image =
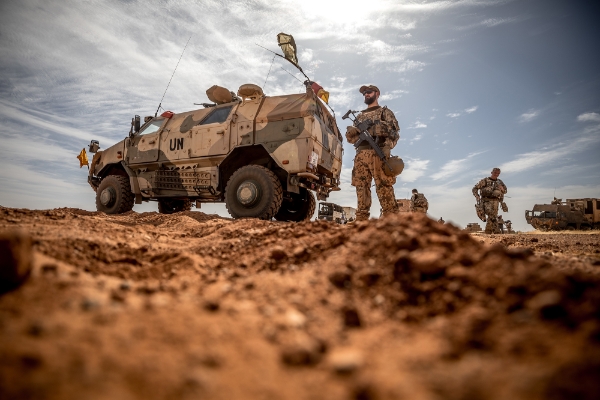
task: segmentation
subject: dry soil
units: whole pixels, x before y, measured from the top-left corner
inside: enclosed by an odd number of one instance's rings
[[[5,399],[521,399],[599,399],[600,390],[600,234],[534,234],[492,235],[468,234],[451,225],[442,225],[418,213],[342,226],[325,222],[283,223],[250,219],[234,220],[192,211],[170,215],[131,212],[119,216],[73,209],[35,210],[0,208],[0,230],[8,238],[18,230],[32,236],[33,269],[22,285],[0,295],[0,398]]]

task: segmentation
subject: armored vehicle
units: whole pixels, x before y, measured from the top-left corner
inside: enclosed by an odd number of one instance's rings
[[[600,228],[600,221],[593,219],[600,216],[600,199],[568,199],[564,203],[560,199],[556,199],[550,204],[535,204],[532,211],[528,210],[525,213],[526,221],[536,229],[544,231],[557,230],[587,230],[593,228]]]
[[[467,232],[479,232],[483,231],[479,223],[468,223],[466,227],[463,230]]]
[[[332,221],[341,224],[346,224],[348,221],[344,207],[337,204],[326,202],[319,203],[319,207],[317,219],[321,220]]]
[[[198,208],[203,203],[224,202],[233,218],[248,217],[286,221],[299,221],[312,218],[316,204],[313,191],[319,200],[325,200],[331,191],[338,190],[342,159],[342,146],[341,135],[334,119],[308,85],[306,93],[267,97],[258,85],[246,84],[241,86],[236,94],[222,87],[214,86],[207,90],[208,98],[214,103],[204,104],[205,108],[181,113],[165,112],[159,116],[145,118],[142,126],[138,115],[132,121],[132,128],[128,137],[103,151],[97,151],[92,160],[88,181],[96,193],[97,210],[111,214],[127,212],[136,204],[146,201],[157,201],[160,213],[171,213],[190,209],[193,201]],[[89,151],[97,150],[99,144],[93,140]]]

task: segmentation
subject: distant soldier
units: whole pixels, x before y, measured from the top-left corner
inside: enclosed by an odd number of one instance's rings
[[[370,144],[363,142],[357,149],[352,172],[352,185],[356,187],[357,199],[356,221],[368,220],[372,203],[371,192],[371,181],[375,181],[376,192],[382,207],[382,215],[395,214],[399,212],[395,197],[393,186],[396,182],[396,176],[389,176],[384,173],[382,160],[376,154]],[[359,124],[368,119],[377,123],[367,130],[385,155],[389,158],[391,149],[395,146],[399,139],[399,126],[393,112],[386,107],[381,107],[378,102],[380,91],[375,85],[364,85],[359,90],[364,97],[364,102],[368,107],[357,115],[355,124]],[[354,144],[359,140],[360,131],[354,126],[348,126],[346,136],[349,143]]]
[[[509,234],[513,233],[512,228],[512,222],[510,220],[506,220],[505,224],[506,224],[507,233]]]
[[[438,221],[439,223],[444,224],[445,222],[441,216],[440,219]]]
[[[497,221],[498,229],[497,233],[501,233],[504,234],[504,221],[502,215],[500,215],[499,217],[498,215]]]
[[[498,228],[497,223],[498,207],[500,202],[503,202],[504,194],[507,194],[507,187],[498,177],[501,172],[499,168],[494,168],[491,173],[490,177],[485,178],[480,181],[473,187],[472,192],[475,197],[477,202],[476,207],[478,210],[478,214],[483,221],[486,222],[485,233],[491,234],[496,232]]]
[[[428,207],[428,202],[423,194],[418,192],[417,189],[413,189],[411,198],[410,203],[410,211],[415,212],[427,213]]]
[[[553,201],[550,203],[553,205],[561,205],[562,203],[562,199],[557,199],[559,198],[554,197]]]

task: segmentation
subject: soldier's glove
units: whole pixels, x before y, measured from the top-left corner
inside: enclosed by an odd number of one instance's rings
[[[356,127],[352,126],[348,126],[347,129],[346,135],[346,139],[348,143],[353,144],[357,142],[359,138],[360,132]]]
[[[383,146],[381,149],[384,154],[387,160],[388,159],[389,159],[391,154],[391,150],[390,147],[386,146]]]

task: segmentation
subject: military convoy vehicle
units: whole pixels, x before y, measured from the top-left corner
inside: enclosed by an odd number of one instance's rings
[[[463,230],[467,232],[481,232],[483,231],[479,223],[468,223],[466,227]]]
[[[326,202],[320,202],[319,205],[317,219],[320,220],[332,221],[341,224],[345,224],[351,222],[347,217],[345,208],[337,204]]]
[[[560,199],[556,199],[550,204],[538,204],[534,205],[533,210],[527,210],[525,213],[526,221],[536,229],[543,231],[560,230],[588,230],[593,228],[600,229],[600,199],[587,198],[585,199],[568,199],[564,202]]]
[[[181,113],[166,111],[160,116],[146,117],[142,125],[139,116],[135,117],[128,137],[103,151],[98,151],[98,142],[92,141],[89,152],[95,152],[87,181],[96,192],[97,210],[112,214],[127,212],[135,205],[147,201],[157,201],[159,211],[166,214],[190,209],[193,201],[198,208],[203,203],[224,202],[232,218],[253,217],[267,220],[273,218],[282,221],[299,221],[311,219],[316,206],[313,191],[319,200],[326,200],[331,191],[339,190],[342,156],[342,137],[335,121],[308,84],[306,93],[277,96],[266,96],[258,85],[246,84],[240,87],[237,94],[216,85],[206,91],[212,104],[203,104],[205,108]]]

